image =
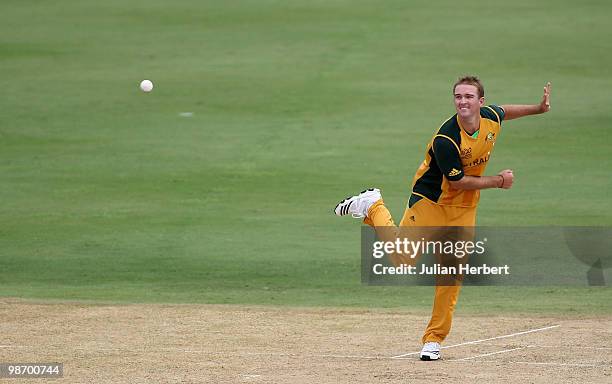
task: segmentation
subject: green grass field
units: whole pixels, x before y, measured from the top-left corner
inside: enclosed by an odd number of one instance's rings
[[[453,112],[450,85],[460,74],[476,73],[484,80],[488,103],[538,103],[545,81],[553,82],[552,113],[506,123],[487,173],[513,167],[516,177],[514,189],[484,191],[479,210],[479,225],[612,225],[610,136],[612,72],[612,30],[609,25],[612,4],[605,1],[518,1],[501,4],[482,1],[466,4],[449,1],[181,1],[29,2],[4,0],[0,17],[0,202],[0,295],[30,298],[146,302],[230,303],[323,306],[397,307],[428,312],[432,298],[430,287],[392,288],[369,287],[360,285],[359,222],[334,217],[330,211],[338,200],[369,185],[381,187],[387,203],[398,220],[406,203],[411,181],[433,131]],[[612,313],[610,288],[465,288],[459,306],[467,312]],[[141,93],[137,84],[146,77],[156,84],[152,94]]]

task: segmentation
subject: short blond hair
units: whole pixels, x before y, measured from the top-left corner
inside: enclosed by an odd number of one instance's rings
[[[485,91],[484,93],[484,88],[480,80],[477,76],[466,75],[458,79],[456,83],[453,86],[453,90],[452,88],[453,94],[454,94],[456,87],[461,84],[465,84],[475,86],[477,89],[479,94],[479,98],[480,98],[484,97]]]

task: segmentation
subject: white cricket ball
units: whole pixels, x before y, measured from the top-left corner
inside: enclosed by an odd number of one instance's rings
[[[141,91],[148,92],[152,91],[153,87],[153,83],[149,80],[143,80],[140,84]]]

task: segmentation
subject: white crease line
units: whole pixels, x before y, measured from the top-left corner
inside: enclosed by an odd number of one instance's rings
[[[530,333],[542,331],[555,328],[560,327],[560,324],[551,326],[535,329],[519,332],[511,334],[493,337],[485,339],[478,340],[466,342],[448,346],[441,347],[441,349],[445,349],[452,348],[460,346],[480,343],[486,341],[512,337]],[[420,351],[416,351],[418,352],[413,352],[399,355],[390,357],[393,359],[397,359],[402,358],[408,356],[415,355],[420,353]]]
[[[538,345],[530,345],[527,347],[532,348],[552,348],[559,349],[557,348],[570,349],[583,349],[604,350],[612,350],[612,347],[595,347],[575,346],[570,346],[572,345],[566,346],[558,346]]]
[[[513,351],[520,350],[527,348],[528,347],[517,347],[519,348],[515,348],[503,350],[495,352],[477,355],[465,358],[449,360],[447,361],[463,361],[475,359],[481,357],[491,356],[494,355],[511,352]]]
[[[507,364],[516,364],[548,366],[558,366],[581,367],[589,367],[604,368],[608,368],[612,365],[608,364],[592,364],[570,363],[565,363],[543,362],[538,362],[516,361],[504,361],[502,362],[498,360],[471,360],[467,362],[480,363],[489,363],[500,364],[500,363]]]
[[[332,358],[344,358],[365,359],[372,360],[377,359],[388,359],[388,357],[382,356],[367,356],[347,355],[312,355],[313,357]]]
[[[244,353],[228,353],[227,356],[278,356],[298,358],[310,357],[311,358],[326,358],[349,359],[380,360],[386,360],[390,357],[382,356],[341,355],[333,354],[316,354],[304,355],[295,353],[255,352],[246,352]],[[193,349],[181,348],[146,349],[120,348],[95,348],[75,347],[71,350],[80,351],[114,352],[133,353],[164,353],[171,352],[198,353],[212,355],[218,355],[218,353],[214,351]],[[1,345],[0,348],[41,348],[38,346],[19,346]]]
[[[246,353],[228,354],[234,356],[264,355],[275,356],[284,356],[298,358],[327,358],[377,360],[402,360],[402,358],[397,358],[381,356],[336,355],[330,354],[323,354],[303,355],[292,353],[259,353],[252,352]],[[503,364],[518,364],[529,365],[552,366],[584,367],[605,368],[612,367],[612,364],[592,364],[570,363],[538,362],[514,361],[504,361]],[[500,360],[483,360],[474,358],[487,356],[525,348],[539,347],[531,345],[526,347],[523,347],[476,356],[469,358],[450,360],[442,360],[442,362],[448,362],[489,363],[500,364]],[[218,354],[212,351],[177,349],[151,350],[140,350],[119,348],[115,349],[106,348],[98,350],[129,352],[138,352],[142,353],[151,352],[163,352],[174,351],[191,352],[209,354]],[[11,348],[39,348],[39,346],[16,346],[4,345],[0,347]],[[76,350],[86,351],[91,350],[86,348],[76,348]],[[607,347],[594,348],[597,349],[611,349]],[[553,346],[547,346],[551,348],[560,348]],[[455,345],[455,346],[464,345],[466,343]],[[582,347],[586,349],[591,347]]]
[[[556,346],[548,345],[532,345],[527,345],[527,348],[544,348],[567,349],[579,349],[602,350],[612,350],[612,347],[591,347],[583,346],[561,345]],[[480,345],[486,346],[495,347],[508,347],[508,344],[490,343],[484,343]]]
[[[255,355],[276,356],[280,356],[302,358],[328,358],[351,359],[355,359],[378,360],[384,360],[389,359],[389,357],[383,356],[372,356],[350,355],[324,354],[310,354],[304,355],[293,353],[274,353],[260,352],[262,353],[254,352],[250,352],[243,354],[236,354],[239,355]]]

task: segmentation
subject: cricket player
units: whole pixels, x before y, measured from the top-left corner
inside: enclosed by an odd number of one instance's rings
[[[423,162],[417,170],[412,183],[412,189],[400,227],[474,227],[476,223],[476,211],[481,189],[497,188],[510,189],[514,181],[513,171],[509,168],[491,176],[484,176],[485,170],[500,132],[502,121],[550,111],[550,100],[551,84],[547,83],[540,103],[531,105],[485,105],[484,87],[476,76],[466,76],[459,79],[452,88],[456,113],[442,124],[428,144]],[[422,338],[423,346],[419,358],[427,361],[440,359],[440,345],[450,332],[453,314],[461,286],[460,282],[448,285],[436,285],[432,315]],[[381,228],[398,230],[389,211],[385,206],[379,189],[372,188],[343,200],[333,209],[337,216],[351,215],[356,218],[363,218],[364,223],[377,228],[377,236],[383,240],[389,237],[389,231],[382,232]]]

